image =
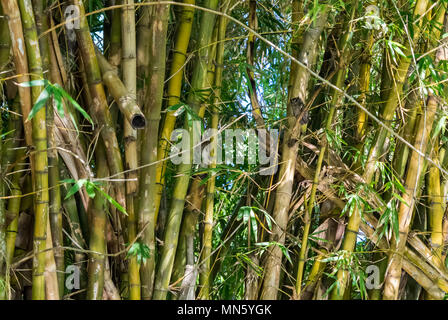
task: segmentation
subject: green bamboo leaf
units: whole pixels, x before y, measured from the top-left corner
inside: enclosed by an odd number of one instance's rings
[[[48,100],[51,96],[51,86],[48,86],[43,89],[38,98],[36,102],[32,108],[29,114],[27,119],[28,121],[32,119],[45,105]]]
[[[96,189],[94,184],[92,182],[88,181],[86,184],[86,191],[89,197],[93,199],[94,197],[95,199],[96,192],[95,194],[95,189]]]
[[[98,190],[99,190],[102,195],[116,208],[121,212],[127,216],[129,216],[128,215],[125,209],[114,199],[108,194],[101,189],[96,186],[94,187]]]
[[[84,109],[78,104],[76,100],[75,100],[58,84],[53,84],[54,88],[60,93],[60,95],[67,99],[84,117],[85,118],[94,126],[94,123],[92,119]]]
[[[56,108],[56,109],[58,113],[61,117],[64,117],[64,110],[62,101],[62,97],[58,91],[54,91],[53,94],[53,101],[55,102]]]
[[[1,139],[12,133],[16,131],[15,129],[12,130],[7,132],[0,135],[0,139]]]
[[[76,182],[69,190],[65,198],[65,200],[69,199],[72,196],[77,192],[87,183],[87,179],[81,179],[77,181]]]

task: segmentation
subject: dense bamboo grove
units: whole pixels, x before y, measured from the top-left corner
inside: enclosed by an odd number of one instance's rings
[[[443,300],[448,298],[448,132],[446,128],[448,99],[448,1],[442,0],[314,0],[179,0],[175,1],[101,0],[0,0],[0,79],[1,83],[0,204],[0,300],[90,299],[95,300],[222,300],[226,299],[269,300]]]

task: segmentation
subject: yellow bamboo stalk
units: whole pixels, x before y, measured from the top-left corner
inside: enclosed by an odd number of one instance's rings
[[[179,165],[177,170],[178,174],[175,184],[173,193],[172,204],[168,216],[167,224],[165,230],[164,246],[162,247],[158,270],[157,273],[155,286],[154,299],[165,300],[175,257],[181,220],[190,179],[190,174],[192,166],[192,146],[191,144],[190,155],[190,161]],[[198,45],[199,51],[197,60],[191,81],[192,91],[188,98],[188,103],[194,112],[198,113],[208,94],[204,94],[198,95],[198,91],[210,88],[207,75],[208,71],[209,53],[209,46],[211,42],[216,15],[207,12],[202,13]],[[219,0],[208,0],[204,2],[204,7],[214,10],[218,7]],[[193,131],[186,117],[184,127],[190,134],[190,141],[192,144]]]
[[[308,71],[302,67],[298,67],[295,74],[290,75],[295,80],[291,85],[289,94],[290,100],[287,113],[288,119],[287,129],[282,147],[282,159],[278,177],[279,179],[274,206],[273,217],[276,222],[272,231],[271,240],[283,244],[285,240],[289,204],[291,200],[297,154],[298,152],[298,139],[302,124],[300,117],[301,112],[308,95],[308,83],[310,79],[310,75]],[[264,269],[264,275],[263,284],[261,290],[261,299],[265,299],[269,300],[276,299],[280,280],[282,252],[279,246],[271,246],[268,250],[269,254]],[[326,23],[326,16],[330,7],[324,5],[313,24],[309,29],[304,37],[303,45],[299,56],[299,60],[310,68],[314,68],[318,53],[318,46],[320,35]]]
[[[137,68],[136,53],[136,40],[135,9],[133,0],[124,0],[123,3],[129,6],[122,8],[122,28],[121,33],[123,46],[122,55],[123,82],[131,96],[136,100],[137,88],[137,83],[136,72]],[[126,175],[129,180],[126,184],[128,220],[127,220],[128,242],[134,241],[137,235],[137,218],[134,203],[138,185],[136,181],[132,181],[138,178],[137,172],[131,172]],[[137,143],[137,133],[129,121],[124,120],[125,150],[126,170],[138,168]],[[141,300],[140,278],[138,262],[136,256],[129,257],[129,300]]]
[[[403,86],[411,61],[410,57],[412,53],[412,49],[406,40],[404,53],[406,57],[402,57],[399,62],[398,67],[394,71],[393,79],[395,79],[393,90],[391,90],[382,112],[382,120],[387,122],[392,120],[399,101],[402,95]],[[376,165],[378,158],[383,154],[384,143],[387,136],[387,131],[381,127],[376,137],[375,142],[370,150],[363,176],[365,183],[369,184],[376,169]],[[342,247],[342,250],[353,252],[355,246],[361,220],[361,211],[357,206],[350,217],[347,225]],[[348,274],[347,270],[339,270],[337,276],[340,285],[332,291],[331,299],[335,300],[339,300],[343,298],[345,292],[345,288],[348,281]],[[430,0],[418,0],[414,8],[413,17],[419,17],[425,13]],[[414,26],[413,43],[416,43],[421,31],[420,26],[421,22]]]
[[[140,148],[147,151],[141,154],[141,163],[147,166],[140,171],[139,184],[139,199],[138,208],[139,230],[144,230],[142,238],[144,244],[149,247],[151,254],[151,258],[142,263],[140,271],[142,290],[142,299],[151,299],[153,293],[155,269],[155,262],[156,242],[155,238],[156,220],[156,205],[154,200],[156,196],[156,182],[155,178],[156,174],[157,146],[158,142],[159,127],[163,97],[164,83],[165,77],[167,32],[169,19],[169,12],[170,6],[165,4],[156,6],[152,13],[152,19],[150,25],[150,45],[147,54],[150,62],[148,70],[148,77],[146,80],[148,87],[146,92],[144,109],[145,115],[148,120],[148,125],[143,132]]]
[[[49,205],[48,178],[47,139],[46,116],[46,108],[43,108],[37,112],[32,121],[33,143],[37,152],[34,156],[34,161],[32,169],[34,184],[34,189],[36,193],[34,208],[35,215],[34,234],[34,256],[32,286],[32,298],[35,300],[45,300],[45,275],[44,275],[46,259],[47,224]],[[25,31],[25,40],[26,50],[28,57],[29,69],[32,71],[31,80],[43,80],[43,76],[42,63],[38,39],[37,32],[31,0],[20,0],[18,2],[22,19],[23,28]],[[33,106],[36,103],[43,89],[43,85],[36,85],[31,88]]]
[[[187,60],[187,51],[190,40],[191,33],[194,17],[194,8],[182,7],[178,29],[172,59],[171,67],[167,91],[167,99],[168,97],[167,107],[171,107],[180,103],[181,92],[185,67]],[[175,112],[171,111],[166,113],[159,141],[157,153],[157,160],[160,161],[168,156],[171,136],[176,121]],[[165,182],[165,176],[167,165],[166,161],[162,161],[157,164],[157,170],[156,179],[157,183],[156,188],[155,208],[157,217],[160,207],[160,203]],[[195,0],[183,0],[184,3],[195,5]]]
[[[405,249],[408,233],[414,210],[416,193],[424,164],[424,159],[414,150],[411,155],[406,175],[405,185],[406,191],[402,195],[403,200],[400,204],[398,213],[399,237],[392,245],[388,268],[385,279],[385,289],[383,295],[383,300],[394,300],[398,298],[399,285],[401,277],[402,259],[402,254]],[[438,99],[432,94],[430,94],[426,106],[426,114],[421,116],[417,124],[414,145],[418,150],[426,150],[430,137],[431,129],[439,107]],[[448,21],[444,22],[445,14],[445,7],[441,6],[437,14],[436,19],[440,24],[444,24],[446,31],[446,25]],[[437,50],[436,58],[436,62],[448,59],[443,47]],[[434,30],[436,40],[440,35],[440,30]]]
[[[204,300],[210,299],[210,267],[212,247],[212,236],[214,221],[214,198],[216,177],[212,171],[212,175],[207,182],[207,186],[205,204],[205,212],[203,238],[202,243],[204,247],[202,251],[201,262],[200,282],[201,288],[198,298]],[[219,119],[219,110],[217,106],[221,100],[222,77],[224,56],[224,42],[228,20],[224,17],[220,17],[217,27],[216,42],[218,43],[216,47],[216,65],[214,75],[214,82],[215,86],[214,95],[214,104],[212,107],[211,129],[217,132]],[[218,136],[213,136],[210,141],[210,152],[211,162],[209,165],[210,170],[216,168],[217,160]],[[222,12],[227,12],[230,3],[228,0],[222,8]],[[214,56],[212,53],[210,57],[211,64],[213,64]]]
[[[324,141],[321,147],[311,190],[310,196],[307,202],[304,220],[305,223],[302,237],[302,242],[299,257],[296,286],[296,292],[299,297],[300,295],[304,268],[306,259],[307,245],[311,223],[311,218],[316,196],[317,188],[320,178],[321,168],[323,163],[323,159],[328,146],[327,138],[324,138]],[[349,36],[352,31],[353,25],[351,22],[354,18],[357,1],[352,2],[353,8],[349,20],[346,20],[344,30],[346,30],[340,41],[338,50],[341,52],[337,73],[333,83],[339,88],[343,88],[346,74],[346,67],[349,63],[348,58],[349,53],[348,42]],[[331,107],[327,118],[325,131],[328,132],[332,129],[334,115],[337,109],[342,104],[342,94],[336,90],[332,90]]]

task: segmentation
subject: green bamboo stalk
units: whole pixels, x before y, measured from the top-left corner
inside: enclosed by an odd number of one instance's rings
[[[365,46],[362,50],[361,61],[361,65],[359,69],[359,93],[358,102],[364,106],[368,105],[367,104],[367,93],[369,90],[370,81],[371,77],[372,51],[373,46],[375,38],[374,37],[374,33],[370,30],[364,30],[363,39],[363,43]],[[358,108],[356,139],[359,145],[364,140],[367,128],[368,121],[367,114]]]
[[[25,168],[24,162],[25,148],[20,148],[23,126],[22,121],[18,115],[20,106],[19,95],[17,95],[12,104],[11,110],[15,113],[11,113],[8,123],[8,132],[14,130],[15,135],[5,141],[4,150],[4,155],[2,161],[4,172],[12,174],[10,191],[11,199],[9,199],[7,209],[12,219],[6,230],[6,259],[7,265],[10,265],[14,256],[15,245],[15,241],[17,234],[18,220],[22,194],[19,182],[22,175],[20,171]]]
[[[2,71],[6,68],[10,61],[10,53],[11,43],[9,33],[8,22],[3,14],[5,14],[4,13],[2,8],[0,4],[0,16],[3,16],[0,20],[0,71]]]
[[[400,59],[398,67],[394,70],[393,79],[395,78],[393,90],[391,90],[383,108],[381,119],[387,122],[392,120],[399,101],[402,95],[403,86],[411,61],[412,49],[407,40],[404,44],[405,48],[404,53],[405,56]],[[383,153],[384,143],[387,136],[387,131],[381,127],[376,136],[375,141],[370,150],[363,176],[365,183],[369,184],[372,180],[376,167],[377,160]],[[357,206],[350,217],[347,225],[342,247],[342,250],[353,252],[356,242],[358,232],[361,221],[361,211]],[[345,287],[348,281],[348,274],[347,270],[339,270],[337,276],[339,284],[332,292],[331,299],[335,300],[339,300],[343,298],[345,291]],[[413,13],[414,17],[418,17],[425,13],[430,0],[419,0],[416,4]],[[414,26],[413,43],[416,43],[421,31],[419,25]]]
[[[265,129],[265,125],[257,95],[257,89],[253,67],[254,69],[255,52],[256,48],[255,44],[256,38],[253,33],[250,33],[248,38],[247,51],[247,61],[248,67],[245,69],[248,75],[249,97],[252,107],[252,112],[255,121],[257,125],[257,129]],[[256,10],[257,10],[257,1],[253,0],[249,0],[249,27],[253,30],[258,31],[258,22]]]
[[[103,196],[102,192],[96,191],[95,197],[93,201],[93,206],[90,206],[90,210],[91,222],[89,247],[90,251],[89,255],[88,274],[88,278],[87,299],[92,300],[102,300],[104,285],[105,262],[107,250],[106,247],[106,232],[107,216],[104,196]],[[106,151],[103,144],[101,142],[97,147],[95,156],[97,167],[97,178],[103,178],[107,176],[109,172],[106,159]],[[101,186],[102,191],[107,194],[107,187]]]
[[[212,235],[214,223],[214,198],[216,177],[212,174],[207,183],[205,206],[204,229],[202,243],[203,247],[202,254],[200,261],[201,265],[199,282],[201,287],[198,298],[204,300],[210,300],[210,285],[212,245]],[[212,106],[211,129],[218,133],[219,111],[218,106],[221,101],[221,95],[222,79],[224,56],[224,40],[226,36],[226,31],[228,22],[227,18],[221,16],[218,21],[217,28],[216,65],[214,72],[214,105]],[[210,152],[211,162],[209,165],[210,170],[216,168],[217,159],[218,137],[214,135],[210,140]],[[227,13],[231,1],[228,1],[223,5],[222,12]],[[211,66],[213,63],[213,54],[209,57]],[[256,112],[254,108],[254,113],[261,116],[261,113]],[[264,129],[264,120],[261,118],[262,123]],[[257,102],[256,95],[253,101]]]
[[[108,55],[108,59],[110,64],[117,68],[120,64],[122,60],[122,50],[124,49],[124,45],[122,42],[121,31],[122,27],[122,23],[121,18],[122,18],[120,9],[113,9],[111,15],[111,25],[109,37],[110,41],[110,45]],[[124,0],[111,0],[109,5],[119,5]]]
[[[47,253],[50,261],[55,260],[57,273],[58,283],[59,297],[62,297],[64,290],[64,273],[65,271],[63,245],[62,216],[61,195],[59,185],[59,177],[58,154],[56,149],[54,119],[54,109],[52,104],[48,104],[47,109],[47,126],[48,148],[49,194],[50,198],[49,213],[51,228],[52,247],[56,247]],[[47,0],[32,0],[37,30],[39,35],[48,30],[49,24],[47,13]],[[39,38],[39,43],[42,61],[42,66],[44,73],[44,77],[49,78],[48,71],[50,67],[50,39],[48,33]]]
[[[73,0],[72,3],[78,7],[80,11],[80,28],[76,30],[78,41],[80,51],[85,68],[90,93],[93,103],[90,107],[90,111],[94,119],[101,128],[101,136],[108,151],[106,154],[109,168],[111,175],[115,175],[115,179],[124,179],[123,170],[123,165],[119,146],[115,131],[115,127],[110,114],[104,89],[101,79],[101,75],[100,70],[96,56],[93,41],[91,37],[85,14],[84,6],[82,0]],[[126,208],[125,191],[124,185],[120,182],[113,183],[116,200],[123,208]]]
[[[89,238],[84,236],[84,234],[89,235],[89,229],[81,221],[80,217],[83,213],[81,209],[79,209],[74,195],[68,198],[66,196],[69,190],[68,185],[63,185],[61,188],[61,195],[64,199],[62,204],[69,227],[73,247],[77,249],[84,250],[88,249],[87,243]],[[87,289],[87,271],[86,269],[88,258],[85,252],[76,250],[74,253],[74,264],[80,269],[80,290]],[[59,163],[60,175],[61,179],[68,179],[69,175],[67,170],[62,162]],[[83,291],[76,296],[80,299],[85,299],[86,296],[84,291]]]
[[[412,88],[410,91],[406,100],[406,109],[411,109],[409,113],[407,114],[405,122],[406,124],[403,129],[402,136],[408,141],[412,141],[414,131],[417,118],[418,112],[421,111],[422,101],[418,96],[417,88]],[[403,178],[405,173],[406,167],[409,157],[410,150],[408,146],[400,142],[394,155],[393,167],[396,172],[398,177]]]
[[[136,53],[136,40],[135,9],[133,0],[126,0],[122,3],[128,6],[122,9],[122,28],[121,32],[123,45],[122,58],[123,83],[131,96],[136,100],[137,88],[137,79],[136,72],[137,68]],[[137,235],[137,219],[134,204],[138,183],[131,180],[137,180],[138,176],[136,171],[126,174],[129,180],[126,184],[127,208],[128,216],[127,223],[128,243],[134,241]],[[130,170],[138,168],[137,143],[137,133],[129,121],[124,120],[125,157],[126,161],[126,169]],[[141,300],[141,295],[140,278],[138,261],[136,256],[129,257],[129,300]]]
[[[32,121],[33,133],[33,142],[36,152],[32,169],[34,184],[34,189],[36,193],[34,210],[35,214],[34,237],[34,256],[32,285],[32,298],[35,300],[45,300],[45,277],[44,273],[45,269],[46,254],[45,254],[47,234],[47,224],[49,205],[48,176],[47,142],[46,113],[46,108],[43,108],[37,112]],[[18,1],[22,19],[23,28],[25,31],[25,42],[28,58],[29,68],[31,72],[31,80],[42,80],[43,76],[42,63],[35,20],[31,0],[22,0]],[[31,88],[33,106],[35,104],[43,89],[43,85],[36,85]]]
[[[166,297],[176,252],[182,215],[189,184],[192,165],[192,149],[190,149],[190,159],[189,163],[183,163],[179,165],[177,170],[178,174],[174,188],[171,208],[169,212],[165,233],[164,244],[161,251],[160,260],[157,272],[154,295],[154,299],[161,300],[165,299]],[[200,98],[197,92],[209,88],[207,76],[208,71],[209,53],[208,47],[211,42],[215,21],[215,15],[208,12],[202,12],[197,48],[199,48],[198,57],[191,81],[192,91],[188,98],[188,103],[194,112],[198,113],[202,103],[205,101],[207,94],[202,92]],[[204,4],[205,8],[216,10],[219,2],[218,0],[206,0]],[[192,138],[192,128],[186,118],[184,127],[190,134]],[[190,139],[191,144],[193,139]]]
[[[146,92],[144,112],[148,121],[148,125],[143,132],[141,148],[148,151],[141,154],[141,163],[146,165],[157,162],[157,148],[159,128],[163,98],[166,58],[166,38],[168,26],[169,14],[170,5],[159,5],[154,8],[153,15],[150,27],[151,41],[151,45],[147,54],[151,63],[148,70],[148,79],[147,77],[148,89]],[[155,241],[155,232],[157,217],[156,209],[154,200],[156,195],[156,165],[150,165],[142,169],[140,173],[139,184],[139,199],[138,208],[139,230],[143,230],[142,242],[149,247],[151,254],[151,258],[142,263],[140,271],[142,290],[142,299],[150,299],[153,293],[155,269],[155,256],[156,252]]]
[[[325,153],[328,147],[328,142],[325,136],[324,138],[324,142],[321,147],[311,190],[310,196],[305,207],[306,208],[304,220],[305,223],[302,238],[302,242],[299,257],[296,286],[296,292],[299,297],[300,295],[304,268],[305,264],[308,238],[311,225],[311,217],[314,206],[317,188],[320,178],[321,169]],[[354,18],[355,10],[357,6],[357,1],[353,1],[352,4],[353,5],[350,17],[345,23],[343,29],[344,33],[339,42],[338,49],[341,53],[338,65],[339,70],[333,79],[335,85],[339,88],[343,88],[346,75],[346,68],[349,63],[349,53],[350,53],[348,45],[349,37],[354,26],[351,22]],[[336,111],[341,105],[343,101],[341,93],[332,89],[331,96],[330,108],[326,123],[325,132],[329,132],[332,128],[334,115]],[[324,21],[327,17],[323,17]]]
[[[442,205],[444,198],[443,194],[441,193],[440,176],[440,171],[436,166],[431,166],[429,170],[427,190],[428,190],[429,210],[429,215],[431,238],[430,236],[431,242],[430,243],[438,259],[442,259],[443,243],[443,219],[444,213]]]
[[[167,90],[167,108],[171,107],[180,103],[180,99],[184,73],[187,56],[187,51],[190,39],[194,18],[194,9],[189,7],[182,7],[179,19],[179,23],[173,53],[169,80]],[[164,186],[165,182],[165,175],[167,166],[167,162],[161,160],[166,158],[169,154],[170,138],[176,122],[175,111],[171,111],[166,113],[161,132],[159,141],[157,154],[159,163],[157,164],[156,189],[156,196],[155,200],[156,211],[156,215],[158,214]],[[195,0],[182,0],[187,4],[195,4]]]
[[[148,52],[150,51],[150,40],[151,38],[150,29],[152,12],[155,6],[142,6],[140,9],[140,14],[136,28],[137,28],[137,45],[136,49],[137,57],[137,100],[139,105],[144,105],[146,93],[146,82],[148,78],[149,64],[150,64]],[[143,3],[150,2],[150,0],[142,0]]]
[[[110,93],[113,97],[120,110],[133,129],[143,129],[146,125],[146,119],[137,103],[135,96],[132,92],[131,93],[119,77],[116,68],[114,68],[98,50],[96,50],[97,60],[102,74],[102,78]],[[128,82],[130,77],[126,78]],[[123,47],[123,53],[125,50]],[[124,59],[130,59],[128,58],[123,58]]]
[[[272,230],[271,241],[275,241],[281,244],[285,242],[285,233],[288,220],[288,212],[289,204],[291,200],[295,169],[296,159],[298,151],[298,138],[303,124],[300,118],[301,113],[308,96],[308,87],[310,78],[310,74],[304,67],[297,67],[295,75],[290,75],[294,81],[290,87],[288,109],[287,114],[288,120],[287,129],[282,147],[282,158],[278,177],[279,181],[276,193],[273,217],[276,223]],[[318,47],[320,35],[326,23],[326,17],[329,11],[328,5],[323,5],[311,27],[304,36],[303,44],[299,56],[299,61],[314,69],[319,52]],[[265,263],[263,284],[261,290],[261,299],[266,300],[276,299],[279,287],[281,266],[282,252],[279,246],[271,246]]]
[[[385,279],[385,289],[383,295],[383,300],[397,299],[401,276],[402,260],[402,253],[405,248],[411,220],[414,210],[416,192],[422,172],[424,160],[417,152],[413,151],[410,158],[405,180],[406,192],[403,193],[402,197],[404,201],[400,203],[398,214],[398,221],[400,234],[398,239],[392,243],[392,250],[389,259],[389,264]],[[418,150],[426,150],[430,137],[433,122],[434,122],[439,106],[438,99],[433,94],[429,94],[425,114],[421,116],[417,123],[414,145]],[[436,15],[436,21],[444,25],[444,30],[447,30],[448,19],[445,19],[445,7],[441,6]],[[443,46],[442,49],[438,49],[436,55],[436,63],[442,60],[447,60],[448,58],[445,53]],[[441,33],[438,29],[433,31],[437,40]]]
[[[7,229],[6,222],[6,214],[5,201],[2,199],[0,199],[0,287],[0,300],[7,300],[7,279],[6,274],[8,266],[7,259],[7,248],[6,233]],[[4,163],[5,152],[2,139],[0,137],[0,171],[1,175],[0,188],[0,197],[5,197],[6,193],[5,183],[3,182],[4,176],[3,177],[4,168],[3,161]],[[4,127],[3,126],[2,119],[0,119],[0,128]]]
[[[189,253],[187,247],[188,249],[189,244],[194,243],[195,234],[199,215],[200,215],[204,196],[206,190],[206,186],[202,184],[199,178],[193,179],[188,196],[187,197],[187,203],[182,221],[181,230],[179,235],[179,239],[171,278],[171,283],[182,283],[186,275],[187,270],[186,266],[188,265],[187,260],[192,260],[190,265],[194,268],[194,257],[187,257]],[[178,295],[176,298],[180,298]]]
[[[6,282],[7,278],[6,275],[8,267],[8,241],[7,243],[8,235],[8,228],[6,224],[5,200],[0,200],[0,283],[2,284],[2,288],[0,288],[0,300],[3,300],[7,298],[7,287]],[[0,72],[3,71],[10,61],[10,43],[8,26],[5,18],[0,18]],[[0,141],[1,146],[0,147],[0,175],[2,180],[4,179],[3,174],[5,166],[5,159],[8,148]],[[0,189],[0,197],[4,197],[6,194],[5,182],[0,181],[1,184]],[[2,8],[0,5],[0,16],[4,14]],[[0,87],[3,86],[3,81],[0,80]],[[0,118],[0,128],[2,128],[2,121]]]

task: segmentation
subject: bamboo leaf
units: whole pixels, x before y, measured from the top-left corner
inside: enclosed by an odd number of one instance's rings
[[[43,89],[36,102],[32,108],[29,114],[27,119],[28,121],[32,119],[45,105],[48,100],[51,96],[51,86],[48,86]]]

